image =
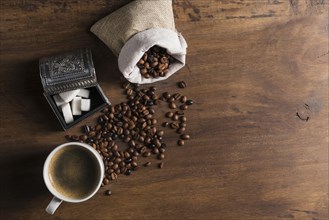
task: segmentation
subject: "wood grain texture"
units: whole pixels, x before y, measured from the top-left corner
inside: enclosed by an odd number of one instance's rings
[[[38,70],[38,58],[78,48],[89,47],[93,52],[98,81],[111,101],[115,104],[125,100],[120,85],[122,78],[117,66],[116,58],[103,43],[88,31],[94,22],[129,2],[131,0],[92,1],[33,0],[29,1],[3,0],[1,4],[1,70],[0,95],[1,99],[0,140],[1,207],[0,219],[218,219],[306,219],[313,220],[328,219],[328,11],[328,0],[204,0],[174,0],[173,4],[177,28],[185,37],[189,45],[186,67],[169,79],[155,84],[160,91],[180,91],[193,99],[195,104],[188,111],[188,131],[192,138],[184,147],[176,147],[176,134],[168,132],[166,138],[168,145],[164,167],[161,171],[155,167],[141,169],[129,177],[123,176],[109,185],[113,195],[107,198],[103,194],[106,189],[101,189],[97,195],[87,202],[79,204],[62,204],[55,216],[48,216],[44,210],[51,198],[42,180],[42,166],[47,155],[56,145],[65,142],[64,135],[79,133],[81,124],[67,132],[61,131],[58,122],[43,97]],[[189,86],[184,90],[179,90],[174,84],[183,78]],[[93,125],[96,115],[85,122]],[[165,110],[161,108],[158,113],[160,119]]]

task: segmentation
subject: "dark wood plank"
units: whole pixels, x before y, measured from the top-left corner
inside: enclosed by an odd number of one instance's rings
[[[56,145],[65,142],[65,134],[79,134],[81,124],[67,132],[61,131],[57,121],[43,97],[38,70],[38,58],[44,56],[87,46],[93,50],[95,65],[99,82],[114,105],[124,100],[120,85],[122,77],[117,67],[116,57],[88,30],[94,22],[130,1],[71,1],[33,0],[28,1],[1,1],[1,55],[1,79],[0,83],[1,107],[0,129],[1,219],[237,219],[328,219],[328,11],[328,1],[318,0],[308,0],[304,1],[252,0],[229,1],[225,0],[174,0],[173,4],[177,27],[189,43],[187,66],[165,82],[155,83],[160,91],[179,91],[193,99],[195,104],[188,111],[188,131],[193,138],[183,147],[177,147],[174,133],[167,132],[168,149],[163,170],[154,167],[141,169],[129,177],[121,176],[89,201],[79,204],[63,204],[52,218],[43,211],[51,198],[42,180],[42,166],[47,155]],[[189,86],[184,90],[176,88],[175,83],[183,78]],[[102,194],[109,187],[113,193],[112,197],[106,197]],[[84,123],[95,124],[96,114]],[[159,118],[166,111],[161,107]]]

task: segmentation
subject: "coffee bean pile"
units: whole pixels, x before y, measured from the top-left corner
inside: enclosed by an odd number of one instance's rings
[[[164,77],[167,75],[169,67],[175,60],[172,56],[167,53],[167,50],[158,46],[154,46],[148,50],[139,61],[137,65],[139,67],[140,71],[140,72],[144,78],[148,78],[153,77],[153,78]]]
[[[85,125],[83,129],[85,133],[79,136],[75,135],[67,135],[68,140],[83,142],[88,144],[98,151],[102,158],[105,166],[105,176],[102,185],[107,185],[112,180],[117,179],[120,174],[130,175],[134,171],[139,169],[138,157],[142,156],[147,158],[153,155],[160,161],[157,168],[163,168],[165,164],[161,161],[165,158],[165,153],[167,146],[163,139],[165,131],[157,128],[157,121],[154,116],[155,112],[155,107],[162,102],[167,102],[170,109],[174,109],[178,108],[181,109],[174,112],[167,112],[165,116],[173,122],[163,122],[162,127],[169,127],[176,130],[180,135],[180,139],[176,142],[179,146],[183,146],[186,140],[190,139],[189,135],[185,133],[187,119],[184,111],[192,104],[192,100],[188,100],[187,97],[176,93],[172,95],[166,91],[160,98],[156,93],[157,88],[153,86],[147,89],[143,88],[136,84],[127,83],[122,84],[127,96],[128,101],[112,106],[107,107],[102,111],[102,115],[98,117],[96,126],[91,126]],[[121,150],[116,141],[118,139],[127,144],[126,149]],[[152,163],[149,161],[143,164],[144,167],[149,167]]]

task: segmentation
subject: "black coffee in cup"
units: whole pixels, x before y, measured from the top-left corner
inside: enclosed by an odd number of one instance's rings
[[[84,198],[88,196],[94,192],[96,187],[98,186],[100,173],[99,163],[95,157],[92,152],[80,146],[70,145],[59,150],[52,158],[49,164],[49,179],[51,184],[56,191],[62,195],[68,198],[73,199],[79,199]]]

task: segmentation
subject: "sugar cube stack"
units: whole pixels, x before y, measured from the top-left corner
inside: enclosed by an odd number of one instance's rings
[[[75,90],[69,91],[54,95],[53,98],[57,106],[59,111],[62,112],[64,119],[66,124],[72,123],[74,120],[74,116],[78,116],[82,115],[82,111],[90,111],[91,105],[91,99],[89,99],[90,93],[91,92],[87,89],[79,89]]]

